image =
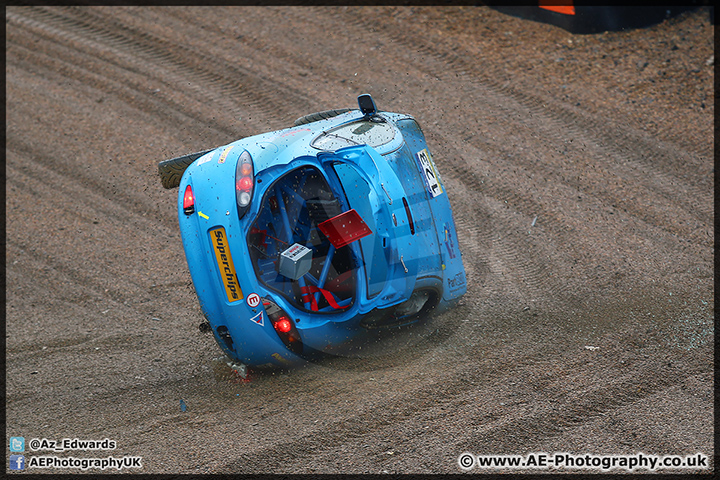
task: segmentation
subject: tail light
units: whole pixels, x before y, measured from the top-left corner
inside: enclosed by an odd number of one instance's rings
[[[301,354],[303,350],[303,344],[299,334],[291,318],[275,303],[265,298],[263,304],[269,319],[272,325],[279,337],[289,350],[296,354]]]
[[[292,329],[292,324],[290,319],[286,316],[282,316],[275,322],[273,324],[274,327],[279,334],[289,334]]]
[[[236,168],[235,182],[236,188],[236,202],[237,202],[239,218],[242,218],[250,204],[252,197],[254,186],[254,170],[251,156],[248,151],[244,151],[239,158]]]
[[[194,204],[194,195],[191,186],[187,184],[183,197],[183,211],[186,215],[190,215],[194,213],[195,209]]]

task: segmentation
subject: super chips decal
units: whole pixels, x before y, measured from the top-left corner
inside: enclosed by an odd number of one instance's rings
[[[439,177],[429,152],[427,149],[424,149],[416,153],[416,158],[427,189],[431,196],[433,198],[443,193],[443,190],[440,182]]]
[[[213,245],[218,267],[225,289],[228,301],[233,302],[244,299],[243,294],[239,285],[236,272],[227,242],[226,233],[224,227],[219,227],[210,231],[211,240]]]

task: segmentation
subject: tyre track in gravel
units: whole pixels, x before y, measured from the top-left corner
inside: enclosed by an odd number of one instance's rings
[[[124,62],[128,58],[135,62],[133,48],[128,53],[116,51],[116,47],[125,48],[129,46],[144,51],[144,46],[136,44],[136,40],[104,31],[101,26],[93,26],[55,13],[32,9],[22,9],[28,17],[10,11],[7,16],[14,27],[21,26],[22,30],[14,28],[9,41],[11,59],[20,62],[32,62],[33,66],[46,65],[48,78],[59,73],[111,94],[117,94],[130,105],[136,105],[152,117],[174,115],[178,123],[187,123],[187,112],[179,104],[171,111],[167,102],[162,103],[142,86],[142,78],[133,83],[118,80],[127,77],[128,68]],[[57,152],[45,144],[19,145],[16,137],[12,136],[7,147],[25,160],[9,164],[10,185],[26,190],[15,181],[24,176],[43,189],[50,187],[61,198],[71,198],[82,205],[93,205],[92,213],[72,213],[73,222],[81,215],[88,224],[90,216],[118,225],[132,224],[143,232],[147,238],[153,238],[159,233],[166,238],[177,237],[177,220],[172,216],[146,216],[146,213],[157,208],[150,197],[136,194],[136,188],[123,181],[122,188],[116,188],[102,170],[96,174],[84,168],[67,168],[78,161],[70,155]],[[113,285],[111,280],[101,280],[102,274],[85,266],[78,268],[67,260],[59,260],[46,253],[36,252],[31,243],[11,239],[8,243],[11,255],[31,255],[33,260],[59,273],[64,278],[60,286],[70,279],[74,289],[86,290],[98,298],[105,298],[122,305],[147,291],[144,278],[130,285],[125,282]],[[81,52],[111,64],[117,75],[108,75],[108,65],[102,68],[84,63],[77,53]],[[51,56],[35,51],[34,44],[42,39],[50,40],[55,54]],[[28,270],[22,261],[16,268],[30,278],[34,267]],[[140,307],[137,314],[146,315],[154,310]],[[154,71],[144,65],[132,70],[140,72]],[[103,293],[98,281],[108,286]],[[151,182],[156,183],[154,167]],[[168,211],[175,212],[170,201]],[[107,56],[107,50],[113,51],[114,55]],[[17,35],[18,31],[25,32],[25,36]]]
[[[89,23],[93,21],[86,10],[69,8],[46,10],[33,8],[10,11],[7,16],[11,21],[27,29],[30,34],[49,39],[57,44],[57,58],[48,58],[50,72],[59,71],[72,78],[76,76],[78,80],[108,93],[117,95],[131,105],[138,107],[146,116],[163,118],[180,125],[192,122],[209,126],[229,137],[233,133],[228,126],[219,124],[206,114],[201,113],[208,100],[208,96],[226,108],[226,91],[216,93],[211,89],[202,91],[203,72],[196,74],[193,67],[175,68],[176,72],[172,71],[173,54],[154,45],[152,36],[140,34],[141,39],[148,44],[139,43],[138,38],[122,34],[131,33],[127,28],[108,32],[106,25]],[[178,103],[168,94],[158,95],[153,87],[163,86],[167,82],[179,87],[182,103]],[[88,54],[96,58],[96,63],[83,68],[82,54]],[[32,52],[33,37],[25,41],[26,50]],[[74,12],[91,19],[69,17]],[[197,83],[188,82],[183,79],[200,77]],[[222,85],[227,91],[232,87]],[[171,69],[164,67],[167,62]],[[56,66],[55,61],[63,62]]]
[[[518,370],[516,379],[520,381],[524,378],[536,377],[524,386],[532,389],[533,395],[544,400],[537,401],[526,394],[517,402],[525,404],[525,408],[519,408],[516,416],[502,418],[496,422],[479,424],[477,429],[456,445],[465,449],[476,449],[483,445],[493,445],[498,452],[512,453],[518,438],[532,436],[532,441],[540,445],[546,440],[582,426],[599,416],[650,397],[661,391],[682,383],[685,379],[703,372],[704,366],[698,364],[692,368],[666,368],[659,371],[644,358],[634,358],[618,350],[605,353],[598,362],[605,363],[604,375],[612,375],[612,380],[600,383],[598,378],[589,385],[583,374],[575,373],[588,369],[587,359],[573,353],[561,367],[562,383],[574,385],[572,387],[560,386],[556,375],[558,367],[556,362],[544,364],[539,362],[529,368]],[[614,369],[608,360],[607,355],[620,355],[628,369]],[[546,371],[546,378],[537,380],[537,370]]]
[[[647,134],[616,125],[606,117],[586,113],[578,108],[512,88],[508,83],[495,80],[502,77],[502,71],[468,60],[476,58],[450,42],[453,51],[442,50],[444,42],[436,37],[431,37],[428,41],[416,47],[425,71],[451,85],[460,71],[470,87],[460,85],[467,91],[479,91],[482,102],[477,111],[491,110],[494,131],[516,131],[519,125],[542,139],[541,143],[501,144],[488,151],[488,141],[479,135],[462,138],[457,134],[441,139],[441,145],[469,144],[489,155],[497,151],[493,163],[497,166],[504,164],[508,170],[525,169],[546,172],[548,178],[576,192],[558,196],[562,198],[581,198],[604,213],[634,219],[653,226],[657,233],[651,238],[672,244],[678,242],[667,237],[676,236],[689,240],[700,248],[712,245],[711,223],[712,209],[709,171],[685,180],[675,168],[667,168],[667,164],[709,166],[702,156],[708,149],[701,146],[696,156],[677,146],[651,139]],[[448,168],[470,188],[508,203],[531,218],[538,218],[561,237],[559,244],[572,245],[575,250],[591,251],[595,245],[577,246],[587,236],[574,230],[565,231],[563,216],[571,211],[568,207],[559,215],[533,200],[533,195],[518,189],[517,177],[478,179],[477,165],[458,154]],[[511,240],[518,227],[505,230],[499,225],[493,225],[503,236],[501,258],[517,260],[526,256],[523,246]],[[534,268],[522,263],[510,263],[524,279],[534,286],[547,284],[548,278]],[[381,25],[391,16],[382,16],[380,21],[365,21],[366,16],[353,11],[346,18],[348,22],[373,31],[376,36],[384,31]],[[417,45],[418,32],[411,29],[396,29],[393,43],[407,46],[410,50]],[[564,290],[565,279],[561,278],[550,291],[553,297]],[[695,194],[678,199],[677,183]],[[584,170],[601,176],[591,183],[582,178]],[[481,229],[480,236],[487,245],[493,232]],[[678,208],[662,214],[653,205]],[[622,195],[622,185],[632,185],[634,189]],[[611,257],[600,260],[597,264],[613,262]],[[451,87],[437,94],[459,90]],[[517,153],[521,151],[532,152],[529,156]],[[614,190],[606,189],[604,185],[613,185]],[[478,247],[471,242],[470,249]],[[647,174],[652,165],[652,175]]]
[[[224,118],[235,118],[241,105],[244,115],[249,109],[251,117],[266,118],[277,112],[283,102],[275,101],[262,93],[268,90],[266,82],[241,75],[245,88],[241,91],[238,84],[230,81],[227,70],[233,71],[236,67],[226,64],[216,65],[217,70],[205,69],[204,55],[185,48],[180,44],[172,45],[149,33],[139,32],[113,22],[107,24],[108,19],[94,17],[85,9],[62,9],[60,13],[31,9],[22,11],[30,14],[30,18],[9,14],[10,19],[43,36],[54,35],[67,40],[68,49],[60,49],[56,58],[48,58],[51,71],[59,70],[68,76],[120,97],[150,117],[173,117],[178,125],[198,125],[202,131],[210,130],[215,146],[241,137]],[[102,59],[109,64],[102,68],[91,66],[85,71],[75,57],[74,48]],[[157,93],[150,88],[155,79],[186,87],[166,95]],[[207,114],[206,104],[212,104],[225,113],[221,120]],[[165,215],[162,220],[168,228],[175,228],[176,220]],[[127,81],[128,73],[138,74],[134,83]],[[207,144],[200,145],[191,132],[189,141],[205,148]],[[247,94],[248,85],[253,82],[259,84]],[[61,66],[57,66],[57,58],[65,59]],[[153,183],[158,181],[154,176],[147,181]],[[114,68],[117,75],[106,74]],[[153,72],[150,81],[146,72]],[[114,194],[107,199],[115,200]],[[133,195],[129,200],[137,200]]]
[[[576,409],[547,420],[544,419],[550,410],[555,410],[555,405],[538,412],[532,417],[523,417],[514,423],[496,428],[488,433],[488,438],[497,438],[494,434],[503,433],[511,436],[499,438],[511,438],[516,433],[529,429],[534,432],[539,431],[558,432],[580,424],[601,413],[637,401],[673,384],[683,377],[665,376],[662,382],[657,382],[656,373],[649,369],[640,367],[641,372],[635,371],[622,377],[620,384],[611,389],[607,389],[607,385],[595,389],[589,399]],[[263,459],[290,452],[294,460],[302,460],[313,455],[323,445],[342,443],[342,437],[357,430],[360,425],[374,424],[379,423],[364,419],[346,429],[341,424],[334,430],[330,430],[327,437],[323,436],[285,444],[258,453],[257,463],[247,458],[240,464],[234,464],[241,471],[250,471],[261,466]],[[554,112],[556,117],[548,117],[547,111],[542,105],[545,100],[525,97],[514,92],[510,92],[510,96],[516,100],[520,97],[520,104],[530,104],[530,114],[543,118],[535,126],[550,123],[542,129],[543,133],[569,132],[561,136],[555,134],[558,144],[564,144],[574,137],[581,137],[587,130],[597,132],[602,130],[600,122],[584,119],[581,127],[576,126],[579,117],[570,115],[567,111]],[[534,267],[526,260],[518,260],[523,257],[513,247],[506,247],[501,253],[502,257],[513,259],[512,267],[519,269],[519,276],[526,277],[537,287],[546,280],[544,272],[533,272]],[[454,390],[463,383],[450,380],[441,388],[443,396],[454,399],[467,391],[462,388]],[[604,148],[601,152],[606,156],[618,158],[629,144],[635,143],[636,138],[630,137],[625,142],[613,146],[614,150],[608,154]],[[373,23],[359,21],[364,16],[351,14],[347,17],[348,22],[367,30]],[[438,75],[452,69],[453,63],[458,63],[458,57],[454,57],[450,63],[430,72]],[[389,425],[411,414],[401,408],[397,416],[393,415],[385,425]],[[491,104],[507,104],[507,98],[496,96]],[[629,169],[631,180],[639,180],[642,174]],[[558,294],[563,290],[560,282],[551,293]],[[429,47],[425,46],[425,62],[432,52]],[[506,121],[506,129],[510,131],[514,125]],[[455,178],[462,178],[470,172],[466,170]],[[504,232],[512,232],[512,226],[506,225]],[[514,203],[520,203],[519,195],[515,194]],[[371,416],[381,415],[377,412],[370,412]],[[395,411],[392,404],[387,410]],[[500,89],[501,93],[508,93],[506,89]],[[375,29],[372,34],[377,35],[379,30]],[[475,176],[475,187],[479,185]],[[500,199],[508,195],[498,195]],[[628,388],[632,385],[638,389]],[[417,396],[417,392],[409,396]],[[569,401],[563,398],[563,403]],[[469,242],[473,246],[476,242]],[[463,376],[463,382],[467,379]]]
[[[64,17],[60,20],[67,24],[67,28],[86,31],[94,37],[102,38],[110,46],[128,54],[127,59],[137,63],[140,72],[147,72],[159,65],[169,69],[171,76],[163,75],[164,80],[177,80],[173,84],[182,85],[192,78],[194,87],[189,93],[185,88],[183,99],[190,93],[198,98],[198,106],[212,104],[214,108],[231,118],[242,115],[259,118],[291,118],[300,110],[295,99],[303,97],[287,85],[278,85],[278,79],[269,80],[240,67],[236,64],[213,55],[213,62],[207,62],[208,52],[200,49],[213,42],[208,38],[213,32],[203,32],[204,42],[198,49],[190,47],[188,42],[172,42],[166,37],[161,37],[149,31],[130,26],[133,21],[143,25],[141,18],[146,9],[120,9],[114,16],[96,15],[96,9],[78,9],[69,11],[73,18]],[[233,141],[238,134],[229,129],[227,125],[217,125]],[[163,14],[171,17],[177,15],[183,20],[181,12],[176,12],[172,9],[163,9]],[[211,124],[217,123],[205,115],[196,119]],[[192,36],[192,31],[184,30],[183,37]],[[179,110],[188,108],[178,105]],[[287,126],[282,122],[278,127]]]
[[[493,79],[502,78],[501,71],[490,68],[478,69],[478,64],[466,61],[469,55],[442,53],[438,54],[451,66],[458,65],[454,69],[470,72],[485,86],[490,86],[482,92],[497,95],[488,104],[497,105],[507,105],[509,97],[528,111],[513,109],[512,113],[523,118],[523,125],[528,124],[533,127],[532,132],[543,136],[550,147],[567,147],[569,143],[575,141],[575,149],[580,145],[589,151],[584,154],[601,162],[600,169],[607,172],[611,170],[627,184],[642,185],[655,196],[660,196],[666,204],[678,204],[684,216],[694,217],[707,227],[713,214],[711,198],[712,179],[706,158],[711,155],[712,146],[705,142],[696,142],[696,152],[690,152],[625,125],[615,124],[606,116],[588,112],[570,105],[565,105],[542,95],[536,96],[501,84]],[[568,168],[567,162],[552,162],[547,155],[543,156],[541,168],[556,174]],[[608,200],[618,200],[614,194],[602,189],[595,192],[576,182],[567,182],[572,186]],[[670,214],[670,218],[657,218],[643,219],[654,225],[673,225],[676,215]],[[692,166],[701,168],[703,173],[694,176],[692,181],[681,178]],[[647,205],[627,204],[630,215],[639,216]],[[677,183],[694,193],[686,198],[677,198]],[[693,229],[676,232],[670,231],[698,240]],[[710,245],[705,235],[699,239],[704,247]],[[612,177],[606,176],[596,187],[611,181]],[[493,115],[493,121],[503,121],[503,115]],[[647,174],[648,167],[652,167],[652,177]],[[523,156],[517,154],[516,159],[522,162]],[[515,124],[505,122],[510,130]],[[431,42],[435,48],[440,42]],[[505,155],[513,152],[501,151]],[[618,208],[624,205],[620,200]]]
[[[299,438],[263,447],[244,450],[242,460],[228,462],[222,469],[235,473],[262,472],[269,459],[281,457],[286,461],[278,473],[312,473],[304,465],[328,465],[331,471],[342,471],[342,452],[364,452],[368,444],[381,445],[391,438],[390,444],[395,453],[403,454],[403,462],[394,466],[405,473],[420,472],[418,467],[427,456],[438,452],[424,452],[415,458],[408,454],[417,451],[416,436],[402,434],[419,423],[434,425],[447,424],[450,411],[453,418],[469,419],[461,435],[445,436],[440,432],[434,432],[444,445],[457,447],[453,451],[485,451],[489,449],[498,454],[516,452],[518,439],[534,445],[563,435],[611,412],[651,397],[706,369],[702,364],[658,370],[644,355],[627,351],[625,346],[616,343],[607,346],[599,360],[586,351],[584,355],[563,348],[532,345],[518,353],[516,346],[499,345],[462,365],[454,365],[439,382],[426,383],[397,395],[377,408],[359,412],[351,417],[339,419]],[[643,348],[652,343],[653,329],[639,329],[624,339]],[[610,378],[586,378],[587,369],[601,371]],[[419,370],[432,367],[421,356],[413,362]],[[436,463],[451,464],[455,458],[440,458]],[[513,357],[512,370],[505,369],[509,357]],[[383,464],[383,454],[377,451],[377,462]],[[367,371],[376,371],[382,365],[371,366]],[[505,415],[508,409],[514,409],[515,415]],[[477,411],[485,412],[483,418],[477,418]],[[622,367],[617,369],[618,358]]]
[[[167,107],[163,106],[137,84],[128,87],[127,82],[122,82],[109,75],[95,73],[93,65],[86,69],[79,65],[73,45],[64,45],[60,42],[53,42],[54,56],[34,52],[32,45],[37,39],[32,31],[26,40],[14,35],[10,36],[10,59],[22,58],[21,62],[32,61],[35,66],[44,65],[50,77],[60,74],[78,81],[102,92],[117,95],[129,105],[140,105],[143,111],[155,116],[162,114],[166,116],[170,111]],[[66,165],[82,162],[86,158],[75,158],[65,151],[50,151],[47,145],[21,145],[19,140],[11,136],[8,147],[22,153],[37,162],[46,164],[48,170],[67,179],[69,184],[74,183],[80,184],[83,190],[99,193],[111,204],[123,204],[123,209],[116,208],[115,214],[121,214],[119,220],[126,221],[132,215],[148,211],[151,207],[151,200],[144,196],[134,194],[127,180],[121,177],[116,180],[123,181],[124,188],[113,188],[105,171],[91,170],[87,168],[78,168],[68,171]],[[49,32],[55,32],[51,28],[41,25],[33,24],[35,28]],[[26,173],[32,175],[33,168],[22,166]],[[169,231],[173,227],[170,221],[165,224]],[[181,114],[176,121],[183,123]],[[122,215],[118,210],[126,211],[127,215]],[[155,220],[148,219],[148,223]]]
[[[158,313],[159,305],[184,304],[184,292],[159,278],[160,289],[151,284],[141,258],[158,234],[165,238],[178,238],[176,220],[170,216],[157,216],[158,204],[146,195],[138,195],[143,189],[142,180],[148,177],[141,163],[126,167],[126,174],[137,168],[137,176],[111,173],[98,163],[108,162],[107,152],[96,162],[98,151],[83,151],[68,138],[60,138],[57,125],[49,125],[48,132],[55,142],[38,141],[22,134],[12,123],[8,140],[8,189],[22,194],[23,201],[18,207],[53,205],[40,220],[45,228],[30,235],[16,234],[15,222],[11,222],[6,252],[14,265],[9,273],[21,294],[8,297],[21,308],[33,308],[30,303],[55,298],[53,310],[45,315],[67,319],[67,327],[56,341],[72,357],[98,351],[97,346],[111,346],[116,351],[137,351],[138,338],[129,339],[122,325],[136,325]],[[73,23],[58,21],[59,16],[32,9],[20,9],[5,13],[9,27],[7,60],[16,69],[28,68],[41,78],[60,83],[78,82],[87,88],[83,94],[117,95],[129,106],[142,106],[133,113],[149,112],[149,118],[167,115],[172,110],[158,103],[139,82],[123,81],[127,71],[96,38],[86,37],[97,32],[81,28],[76,30]],[[52,342],[45,342],[46,351],[37,351],[35,320],[31,327],[18,331],[9,328],[13,341],[7,352],[42,370],[51,369],[58,353]],[[164,296],[148,304],[149,292],[170,289]],[[53,382],[61,387],[72,370],[68,369]],[[50,103],[62,95],[48,90],[42,93]],[[153,161],[150,181],[156,183],[156,168]],[[80,343],[67,338],[83,331]],[[112,230],[123,233],[104,242]],[[126,244],[143,238],[132,250]],[[29,320],[44,315],[33,310]],[[101,242],[103,246],[96,253],[90,250]],[[188,121],[181,114],[176,117],[179,123]],[[120,169],[126,162],[114,158]],[[160,256],[163,249],[156,249],[155,254]],[[14,401],[23,401],[22,393]]]
[[[49,78],[60,74],[117,95],[129,105],[140,106],[145,115],[166,117],[172,111],[179,122],[186,121],[188,110],[184,105],[170,103],[174,110],[168,110],[168,103],[157,99],[142,86],[144,72],[153,71],[146,62],[186,59],[172,66],[178,76],[190,73],[195,76],[195,64],[187,62],[187,51],[180,49],[166,53],[156,46],[158,39],[150,35],[140,35],[139,39],[124,35],[131,31],[113,24],[110,31],[92,18],[69,18],[65,16],[71,10],[45,11],[37,9],[22,9],[6,14],[12,26],[13,35],[9,42],[11,54],[18,63],[31,62],[33,66],[46,65]],[[59,158],[38,145],[19,145],[12,136],[9,148],[25,160],[9,167],[10,174],[18,178],[31,177],[35,185],[52,186],[60,198],[69,198],[86,205],[95,205],[91,214],[94,218],[110,219],[119,225],[128,224],[130,219],[151,210],[149,200],[146,196],[120,193],[129,192],[134,188],[109,188],[109,182],[79,168],[68,170],[68,164],[77,163],[73,158]],[[108,298],[112,301],[123,304],[147,290],[139,283],[131,286],[124,284],[111,286],[102,293],[97,290],[98,282],[107,283],[85,268],[78,269],[66,260],[58,260],[45,253],[38,252],[27,242],[11,240],[9,246],[12,256],[31,255],[27,265],[43,264],[43,269],[57,271],[64,285],[69,279],[73,289],[88,291],[88,295]],[[243,104],[242,99],[227,97],[228,92],[238,90],[213,71],[200,71],[197,84],[209,84],[217,99],[224,99],[226,106]],[[254,103],[262,106],[256,115],[262,119],[270,112],[276,114],[279,109],[261,95]],[[157,218],[149,217],[143,220],[142,230],[151,238],[158,233]],[[176,220],[169,216],[160,219],[165,226],[163,236],[176,236]],[[34,46],[39,41],[51,41],[55,55],[48,55],[34,51]],[[86,64],[80,55],[89,55],[107,63],[101,67]],[[15,267],[19,275],[29,275],[34,267],[26,267],[24,261]],[[128,72],[141,74],[136,82],[127,82]],[[194,63],[202,63],[201,55],[194,55]],[[104,196],[104,201],[98,201],[98,191]],[[13,185],[24,190],[19,183],[11,181]],[[149,59],[139,64],[138,58]],[[267,90],[262,84],[257,91]],[[204,121],[201,115],[195,121]],[[231,131],[225,128],[225,135]]]
[[[263,472],[270,458],[283,458],[283,465],[277,473],[312,473],[303,466],[325,464],[342,471],[336,451],[362,452],[361,444],[374,443],[380,445],[390,437],[393,450],[400,454],[414,451],[416,437],[394,434],[399,431],[410,430],[420,416],[425,424],[438,425],[448,421],[448,412],[453,412],[453,417],[472,419],[466,424],[465,435],[444,438],[443,433],[437,432],[449,451],[484,450],[490,449],[497,454],[516,453],[518,440],[535,442],[539,445],[617,409],[642,401],[704,370],[702,364],[688,369],[669,369],[659,372],[642,358],[635,358],[618,350],[606,352],[602,361],[620,354],[628,368],[617,372],[612,381],[590,384],[574,372],[587,367],[588,357],[554,351],[554,361],[542,361],[540,355],[550,352],[532,352],[520,357],[511,349],[515,367],[512,377],[518,387],[507,387],[508,371],[494,369],[492,361],[500,363],[504,352],[498,352],[472,368],[454,368],[442,382],[426,384],[402,393],[380,407],[323,425],[322,429],[285,441],[245,451],[241,460],[229,461],[222,469],[236,474]],[[412,458],[405,458],[404,473],[421,472]],[[562,369],[563,383],[558,384],[556,356],[566,356]],[[489,397],[507,399],[500,407],[484,405]],[[545,378],[537,379],[537,371],[547,371]],[[485,418],[475,418],[478,410],[485,411]],[[508,417],[504,412],[515,408],[516,414]],[[527,395],[527,388],[532,389],[535,398]],[[442,459],[448,465],[455,457]],[[521,391],[521,398],[512,398]],[[531,378],[529,384],[522,381]]]
[[[7,187],[9,192],[21,192],[28,197],[23,204],[11,204],[9,208],[32,215],[37,213],[26,205],[43,205],[51,195],[58,200],[52,202],[54,211],[44,211],[46,227],[40,236],[15,235],[14,223],[9,226],[8,251],[11,257],[26,255],[45,268],[59,273],[62,279],[51,283],[55,288],[51,292],[59,298],[66,297],[68,288],[86,290],[85,300],[105,297],[120,304],[135,298],[145,290],[145,280],[140,276],[130,275],[120,284],[105,276],[97,261],[111,262],[113,258],[120,259],[111,249],[99,257],[95,255],[85,257],[86,261],[93,259],[93,265],[77,261],[78,254],[83,256],[84,245],[103,241],[104,236],[93,237],[109,226],[120,229],[124,225],[132,225],[136,234],[141,232],[148,237],[159,235],[166,238],[178,237],[175,226],[159,223],[146,213],[153,211],[153,205],[149,204],[146,197],[123,193],[110,187],[109,181],[102,181],[78,168],[68,170],[68,165],[74,161],[47,149],[53,147],[44,144],[20,145],[13,138],[8,144]],[[53,246],[57,241],[45,242],[41,249],[37,242],[42,238],[67,237],[68,242],[73,242],[78,250],[60,251]],[[25,266],[25,262],[20,262],[16,268],[23,278],[33,278],[37,266]],[[68,232],[72,230],[80,232],[74,239]],[[115,241],[114,249],[122,246]]]
[[[667,203],[681,203],[684,213],[694,216],[707,225],[713,213],[710,200],[712,181],[706,158],[713,154],[709,143],[696,144],[697,151],[693,154],[628,126],[615,124],[605,116],[600,116],[569,105],[564,105],[548,97],[518,90],[495,79],[502,78],[502,71],[479,62],[467,52],[458,52],[459,48],[454,44],[447,48],[436,36],[417,49],[424,61],[423,67],[433,75],[448,82],[453,82],[457,72],[464,72],[463,77],[483,93],[483,100],[498,111],[493,117],[493,122],[502,123],[509,132],[517,126],[517,121],[509,122],[509,118],[523,118],[521,125],[530,125],[533,133],[541,134],[550,150],[562,146],[566,148],[570,142],[576,141],[594,153],[591,157],[608,164],[629,184],[639,184],[664,198]],[[685,168],[700,167],[707,173],[696,177],[702,184],[696,186],[680,178],[679,164]],[[397,30],[402,36],[395,36],[394,41],[411,48],[419,35],[417,31]],[[557,174],[566,170],[567,162],[553,162],[545,155],[541,166],[548,172]],[[376,30],[383,21],[365,22],[363,14],[352,14],[347,17],[348,22]],[[690,203],[688,198],[677,198],[675,184],[679,182],[694,194],[689,197],[703,200]],[[611,201],[615,196],[606,189],[591,193]],[[629,205],[632,214],[637,216],[645,205]],[[663,222],[651,217],[654,226],[672,224],[666,217]],[[648,184],[647,166],[652,166],[654,181]],[[517,152],[507,147],[499,152],[505,156]],[[514,160],[522,163],[524,155],[514,155]],[[581,184],[570,182],[571,185],[582,191]],[[477,137],[465,139],[473,144]],[[707,238],[702,238],[704,245],[709,245]],[[693,232],[679,232],[686,235]]]
[[[668,149],[673,151],[648,160],[645,155],[636,155],[635,161],[648,163],[654,169],[660,167],[675,175],[683,173],[678,167],[676,154],[681,152],[683,163],[697,159],[695,166],[707,169],[707,158],[713,156],[713,146],[704,137],[701,142],[688,141],[697,135],[685,135],[689,128],[679,129],[673,125],[660,124],[661,129],[652,135],[610,118],[601,108],[595,107],[600,114],[560,101],[555,97],[546,94],[541,85],[521,91],[520,85],[509,76],[502,63],[482,62],[483,58],[475,55],[479,52],[458,41],[461,32],[452,32],[456,35],[430,35],[428,41],[419,46],[419,51],[430,57],[439,56],[452,68],[446,72],[466,76],[470,73],[492,89],[513,98],[541,113],[547,110],[551,111],[561,129],[551,128],[547,130],[557,135],[569,128],[573,135],[564,135],[565,139],[570,139],[579,133],[590,131],[594,135],[605,139],[609,146],[618,145],[617,151],[639,152]],[[463,15],[474,15],[473,9],[458,10],[450,9],[443,13],[436,9],[418,9],[428,16],[427,23],[441,22],[451,23]],[[403,34],[401,41],[412,46],[412,38],[418,38],[418,23],[413,23],[414,28],[397,30]],[[373,22],[373,27],[384,23],[388,29],[393,28],[388,24],[391,15],[383,15]],[[700,178],[706,186],[711,185],[706,178]],[[565,39],[569,36],[564,32],[557,37]],[[357,20],[362,21],[363,15],[354,15]],[[605,122],[610,122],[610,128],[605,128]],[[495,104],[497,108],[503,109],[502,104]],[[657,160],[665,160],[659,166]],[[602,37],[600,42],[608,42]],[[636,148],[638,142],[642,148]]]
[[[340,424],[334,429],[328,429],[326,435],[313,434],[312,441],[308,438],[302,438],[263,450],[243,459],[242,465],[235,463],[235,467],[231,467],[234,472],[236,467],[243,471],[255,471],[268,458],[276,457],[282,453],[287,459],[288,453],[292,459],[297,460],[305,458],[325,445],[338,443],[350,432],[359,432],[364,435],[368,433],[367,425],[376,425],[383,428],[401,418],[405,418],[409,412],[400,409],[398,415],[386,420],[379,421],[373,418],[380,415],[376,410],[368,414],[373,420],[366,418],[358,419],[357,423],[353,422],[353,425],[347,426]],[[592,403],[586,406],[590,416],[594,415],[599,411],[603,411],[633,401],[641,396],[631,396],[626,399],[610,402],[610,406],[603,406],[601,403],[608,400],[603,397],[594,401],[600,404],[593,409]],[[513,267],[519,266],[522,273],[528,273],[528,266],[520,264]],[[648,388],[644,390],[648,395],[662,387],[658,386],[654,389]],[[652,373],[647,372],[646,381],[649,385],[653,377]],[[623,384],[618,390],[610,393],[616,394],[628,385]],[[506,256],[511,256],[512,252],[509,249],[502,254]],[[398,405],[402,405],[406,399],[398,400]],[[447,394],[446,385],[443,389],[443,393]],[[450,385],[455,386],[455,382],[449,381]],[[583,421],[573,417],[575,422]],[[541,281],[536,279],[536,284]],[[394,410],[391,405],[389,410]],[[252,461],[255,457],[257,462]]]

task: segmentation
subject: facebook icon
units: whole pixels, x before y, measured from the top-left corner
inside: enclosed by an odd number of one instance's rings
[[[24,455],[11,455],[10,458],[9,466],[11,470],[24,470],[25,466],[25,459]]]

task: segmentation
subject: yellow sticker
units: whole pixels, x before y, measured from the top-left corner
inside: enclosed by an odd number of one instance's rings
[[[219,158],[218,163],[221,164],[225,163],[227,157],[230,151],[233,147],[234,146],[229,146],[224,149]]]
[[[209,220],[209,216],[208,216],[203,213],[199,211],[198,214],[201,217],[207,220],[208,218]]]
[[[214,249],[219,271],[224,285],[227,296],[229,302],[235,302],[244,298],[243,294],[239,285],[238,279],[232,259],[227,241],[226,233],[224,227],[219,227],[214,229],[210,230],[210,234]]]
[[[272,356],[274,358],[281,363],[285,364],[286,365],[290,364],[290,363],[287,359],[283,358],[280,354],[276,352],[277,353],[273,353]]]

